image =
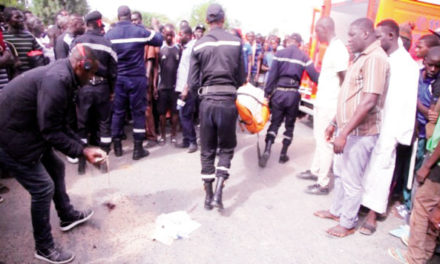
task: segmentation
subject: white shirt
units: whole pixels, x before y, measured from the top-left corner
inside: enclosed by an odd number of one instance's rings
[[[410,145],[411,143],[414,127],[416,115],[417,100],[419,73],[418,65],[417,64],[403,47],[400,47],[389,56],[390,72],[389,86],[387,92],[382,115],[382,121],[381,134],[385,134],[393,137],[400,143],[406,145]]]
[[[178,92],[182,92],[187,82],[189,71],[190,63],[190,59],[193,47],[197,39],[193,39],[185,46],[181,56],[181,59],[178,67],[177,74],[177,78],[175,91]]]
[[[327,48],[323,58],[321,70],[318,82],[318,87],[314,106],[321,108],[325,108],[336,109],[337,105],[338,96],[340,88],[340,83],[338,75],[338,72],[346,71],[348,67],[349,59],[349,54],[347,49],[341,40],[334,37],[330,42]]]

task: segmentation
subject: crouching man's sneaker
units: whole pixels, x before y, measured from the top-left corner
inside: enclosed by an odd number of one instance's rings
[[[71,262],[74,258],[75,257],[72,253],[64,251],[62,249],[53,247],[55,248],[46,249],[42,250],[37,250],[34,255],[36,258],[45,261],[49,263],[67,263]]]
[[[70,218],[60,222],[60,229],[65,232],[70,230],[74,228],[76,226],[90,219],[94,213],[94,211],[89,209],[88,210],[82,211],[75,211],[74,215]]]

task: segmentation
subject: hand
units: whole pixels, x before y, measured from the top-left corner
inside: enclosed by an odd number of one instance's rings
[[[339,154],[343,153],[344,148],[346,143],[346,136],[339,134],[335,139],[333,144],[334,152],[334,153]]]
[[[423,183],[428,175],[429,175],[430,170],[431,169],[424,164],[423,164],[421,168],[416,172],[416,178],[419,183]]]
[[[263,100],[263,104],[266,106],[269,106],[269,98],[265,97]]]
[[[437,206],[429,213],[428,217],[430,225],[433,230],[439,230],[440,228],[440,207]]]
[[[116,94],[112,93],[110,94],[110,98],[109,98],[112,103],[114,100],[115,95]]]
[[[330,142],[332,138],[335,131],[335,127],[332,125],[330,125],[326,128],[325,133],[325,140],[328,142]]]
[[[99,148],[95,147],[87,147],[83,149],[83,154],[87,160],[89,162],[93,164],[99,164],[103,162],[107,159],[107,155],[106,152]]]
[[[154,88],[153,92],[153,96],[155,100],[158,100],[158,92],[157,88]]]
[[[439,116],[439,112],[438,114],[437,112],[432,110],[428,110],[428,118],[429,122],[436,124],[434,123],[436,123]]]
[[[183,101],[185,101],[188,95],[188,89],[184,89],[181,94],[180,97]]]

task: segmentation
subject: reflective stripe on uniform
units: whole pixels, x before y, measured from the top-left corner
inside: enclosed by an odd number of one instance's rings
[[[222,166],[218,166],[217,165],[216,170],[223,170],[221,171],[229,172],[229,168]]]
[[[112,44],[132,43],[142,43],[147,42],[152,40],[155,35],[155,31],[150,31],[150,36],[149,36],[145,38],[132,38],[118,39],[114,39],[110,40]]]
[[[277,57],[273,57],[273,60],[276,60],[282,62],[288,62],[293,64],[297,64],[302,66],[305,67],[311,64],[313,62],[310,60],[306,62],[301,61],[301,60],[286,58]]]
[[[110,47],[101,44],[93,43],[80,43],[84,46],[90,47],[91,49],[96,50],[103,51],[109,53],[116,62],[118,61],[117,55],[115,51]]]
[[[199,45],[193,48],[193,51],[196,51],[205,47],[214,46],[212,47],[227,46],[240,46],[241,44],[240,42],[236,41],[217,41],[213,42],[206,42]]]
[[[215,175],[213,174],[201,174],[201,178],[204,179],[215,179]]]
[[[101,143],[111,143],[111,139],[112,141],[111,137],[101,137],[100,140]]]
[[[133,133],[145,133],[146,131],[146,129],[139,129],[133,128]]]

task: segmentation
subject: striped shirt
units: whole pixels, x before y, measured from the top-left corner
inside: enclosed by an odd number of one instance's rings
[[[3,34],[4,40],[8,41],[14,45],[17,51],[19,60],[21,61],[22,65],[18,67],[17,72],[21,73],[31,69],[29,62],[29,59],[27,55],[28,52],[34,50],[42,50],[42,47],[38,43],[35,38],[30,32],[26,31],[22,31],[16,34],[14,33],[4,32]]]
[[[352,131],[351,135],[358,136],[366,136],[379,134],[381,119],[381,111],[383,107],[388,86],[389,74],[390,70],[387,55],[381,47],[379,41],[375,41],[362,52],[354,61],[352,65],[348,68],[346,76],[342,85],[338,100],[337,119],[338,129],[342,130],[348,123],[352,119],[355,112],[366,94],[371,93],[380,95],[378,102],[369,112],[361,124]]]

